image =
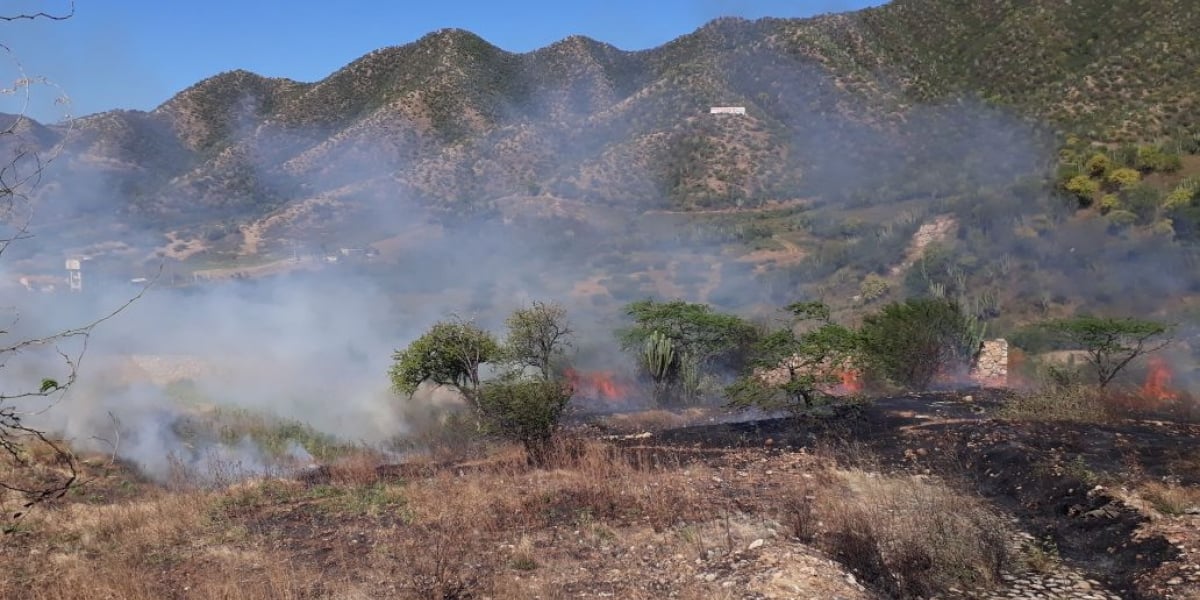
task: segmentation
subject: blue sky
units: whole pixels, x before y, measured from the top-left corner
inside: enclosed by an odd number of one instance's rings
[[[28,74],[46,77],[60,86],[71,99],[70,113],[77,116],[115,108],[152,109],[175,93],[208,76],[241,67],[264,75],[315,81],[373,49],[412,42],[430,31],[448,27],[467,28],[508,51],[528,51],[573,34],[583,34],[628,50],[655,46],[691,31],[717,16],[765,17],[799,17],[882,4],[883,0],[563,0],[478,0],[347,0],[342,2],[297,0],[77,0],[75,16],[66,22],[0,22],[0,41],[7,45]],[[55,109],[50,92],[42,92],[28,112],[42,121],[58,120],[64,109]],[[68,6],[68,0],[17,0],[4,3],[7,11],[34,8],[51,11]],[[0,73],[4,87],[10,86],[17,73],[8,63]],[[0,103],[0,110],[12,112],[12,99]]]

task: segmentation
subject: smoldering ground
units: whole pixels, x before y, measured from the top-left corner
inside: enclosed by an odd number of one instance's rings
[[[437,320],[457,313],[499,333],[506,313],[530,299],[564,302],[577,332],[574,356],[581,368],[632,373],[631,363],[614,345],[612,330],[622,324],[621,304],[646,296],[714,302],[735,312],[815,297],[836,305],[850,305],[849,293],[820,285],[832,277],[853,282],[871,272],[886,273],[901,257],[917,224],[934,214],[953,213],[960,225],[945,248],[966,281],[1012,286],[1012,302],[1033,302],[1048,292],[1060,306],[1080,305],[1114,309],[1113,290],[1135,285],[1123,298],[1151,311],[1164,309],[1164,297],[1196,289],[1182,270],[1149,269],[1150,264],[1187,264],[1188,254],[1170,241],[1147,242],[1110,233],[1101,221],[1077,221],[1047,187],[1054,149],[1043,126],[976,102],[949,102],[908,111],[908,121],[868,119],[872,107],[843,93],[807,61],[777,50],[737,42],[755,31],[745,22],[730,19],[708,30],[704,39],[718,48],[757,48],[716,64],[735,74],[722,89],[683,106],[668,140],[722,133],[702,112],[707,102],[744,103],[780,146],[793,148],[787,173],[755,171],[756,188],[783,195],[799,173],[800,190],[815,201],[796,221],[812,235],[805,261],[759,273],[730,259],[736,226],[716,225],[709,231],[684,217],[651,219],[622,204],[633,191],[600,208],[578,186],[566,185],[580,165],[599,159],[607,140],[655,134],[638,125],[589,115],[596,102],[616,102],[633,92],[602,77],[582,80],[585,89],[540,89],[528,78],[518,100],[502,102],[482,140],[470,143],[417,135],[415,124],[386,121],[387,111],[367,115],[333,138],[313,126],[266,123],[261,101],[251,92],[234,105],[233,150],[218,157],[250,173],[268,195],[290,202],[328,196],[348,208],[339,235],[352,235],[358,225],[403,238],[416,229],[439,232],[377,262],[250,282],[210,284],[187,290],[156,288],[95,331],[75,387],[36,420],[87,447],[116,443],[118,454],[160,478],[174,458],[202,469],[214,455],[261,468],[264,453],[240,439],[190,439],[176,426],[207,406],[246,410],[295,421],[341,440],[379,446],[408,431],[407,403],[390,393],[386,373],[393,353]],[[24,316],[8,337],[36,335],[78,325],[119,305],[133,292],[124,284],[98,294],[86,279],[87,294],[14,297]],[[167,357],[156,364],[202,365],[179,378],[192,381],[192,404],[180,403],[176,389],[118,378],[118,364],[131,356]],[[488,144],[515,130],[532,132],[537,157],[528,171],[510,172],[492,159]],[[642,208],[670,206],[671,173],[654,162],[632,164]],[[120,204],[121,179],[96,176],[77,186],[70,170],[47,173],[49,184],[94,190],[90,197]],[[453,182],[462,191],[459,200],[421,196],[413,185],[420,173]],[[13,389],[54,375],[52,363],[37,362],[21,370],[10,364],[3,385]],[[528,173],[550,176],[555,195],[516,193]],[[431,158],[448,154],[475,156],[453,173],[430,172]],[[47,211],[70,214],[72,198],[61,193],[47,198]],[[132,235],[159,238],[172,224],[142,224]],[[272,230],[273,241],[304,236],[304,227]],[[956,280],[944,263],[930,275],[952,285]],[[721,274],[707,286],[683,281],[713,271]],[[562,96],[589,98],[563,113]],[[395,136],[368,125],[382,122],[400,128]],[[504,212],[518,202],[540,210]],[[472,208],[446,216],[446,204]],[[898,225],[898,205],[913,217]],[[298,447],[283,453],[304,458]],[[687,97],[681,87],[667,97]],[[903,294],[929,293],[916,286]]]

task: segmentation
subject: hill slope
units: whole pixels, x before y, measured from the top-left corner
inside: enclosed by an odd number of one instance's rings
[[[892,136],[915,104],[974,95],[1101,141],[1148,139],[1198,130],[1194,92],[1200,79],[1200,42],[1187,32],[1200,29],[1200,9],[1185,0],[1109,2],[898,0],[879,8],[809,19],[720,20],[653,50],[629,53],[577,36],[527,54],[508,53],[465,31],[441,30],[408,45],[374,51],[316,83],[269,79],[240,70],[198,82],[150,113],[122,111],[81,118],[68,169],[54,175],[73,200],[98,211],[164,222],[255,217],[296,198],[333,192],[345,185],[461,210],[512,194],[543,192],[586,201],[641,208],[704,208],[821,193],[822,185],[810,185],[829,149],[859,154],[862,131]],[[707,115],[708,105],[746,105],[746,117]],[[915,142],[901,135],[890,151]],[[69,184],[86,179],[90,194]]]

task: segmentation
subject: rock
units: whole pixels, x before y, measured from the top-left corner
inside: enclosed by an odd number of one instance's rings
[[[765,542],[764,539],[759,538],[751,542],[748,547],[749,550],[754,550],[759,548],[763,546]]]
[[[1183,583],[1183,579],[1177,576],[1173,577],[1166,581],[1166,584],[1172,586],[1179,585]]]
[[[717,576],[715,573],[709,573],[704,575],[704,581],[708,582],[712,582],[716,580]]]

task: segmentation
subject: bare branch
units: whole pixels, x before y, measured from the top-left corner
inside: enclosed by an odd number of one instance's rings
[[[58,21],[68,20],[74,16],[75,12],[75,4],[74,0],[70,0],[68,7],[68,11],[64,14],[55,14],[42,11],[34,13],[26,13],[11,15],[0,15],[0,21],[4,21],[35,20],[40,19]]]

